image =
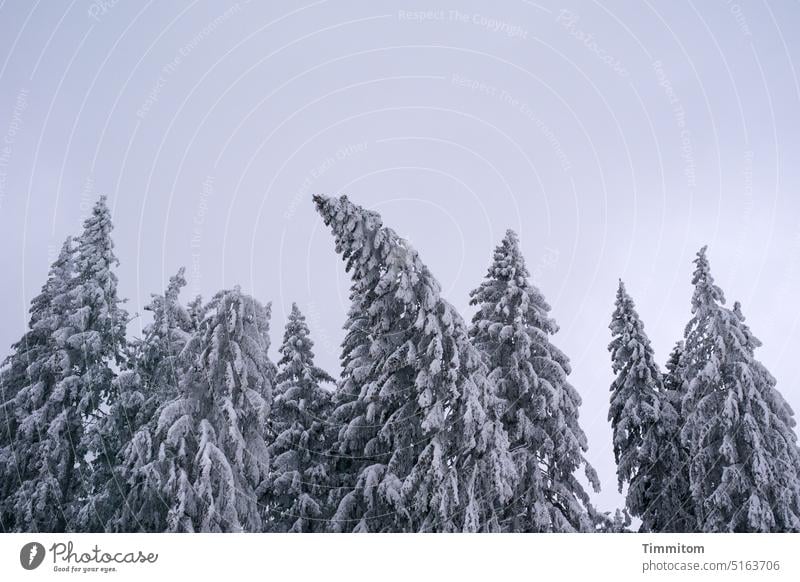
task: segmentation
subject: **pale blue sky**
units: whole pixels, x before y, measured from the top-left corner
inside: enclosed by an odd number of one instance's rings
[[[312,210],[311,193],[349,194],[353,200],[382,212],[385,222],[410,239],[441,282],[447,298],[469,318],[468,294],[483,278],[494,246],[510,226],[518,231],[529,263],[562,328],[555,341],[573,359],[573,381],[585,400],[580,414],[604,488],[597,503],[608,510],[618,504],[606,416],[609,384],[608,327],[618,277],[625,278],[662,363],[689,316],[691,260],[698,247],[708,243],[714,274],[731,301],[740,299],[753,329],[766,345],[759,351],[788,400],[800,411],[800,388],[794,365],[800,346],[796,300],[800,292],[800,85],[798,77],[800,10],[796,2],[502,2],[360,2],[262,3],[0,0],[0,266],[3,272],[1,345],[8,346],[24,329],[27,308],[64,236],[79,230],[81,218],[100,193],[108,194],[113,207],[121,292],[136,313],[182,264],[187,267],[190,294],[236,285],[274,305],[272,357],[292,300],[308,314],[321,364],[335,374],[349,286],[330,237]]]

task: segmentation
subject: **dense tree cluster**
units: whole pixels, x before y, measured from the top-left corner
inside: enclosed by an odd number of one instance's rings
[[[776,388],[776,381],[753,353],[760,343],[747,326],[739,303],[728,309],[722,290],[713,281],[705,247],[697,253],[693,278],[692,316],[685,329],[684,340],[676,345],[667,363],[667,375],[663,376],[654,360],[653,351],[631,298],[621,282],[610,328],[614,338],[609,347],[616,377],[612,385],[609,418],[612,423],[620,491],[626,488],[626,507],[630,514],[641,519],[641,531],[670,532],[800,532],[800,459],[793,412]]]
[[[145,307],[153,315],[139,337],[126,336],[128,316],[117,293],[111,215],[104,197],[97,202],[79,237],[66,239],[40,293],[31,302],[29,326],[0,368],[0,531],[227,532],[619,532],[628,530],[634,516],[641,531],[800,531],[800,460],[792,411],[776,389],[776,381],[753,354],[760,344],[747,325],[738,302],[730,309],[710,274],[705,248],[697,255],[691,320],[662,373],[631,296],[620,281],[611,325],[613,382],[609,412],[619,487],[626,507],[602,514],[592,505],[587,487],[599,492],[598,477],[587,459],[588,442],[579,422],[580,394],[570,382],[570,360],[553,342],[558,329],[542,292],[531,281],[516,233],[509,230],[494,252],[486,277],[470,295],[476,311],[470,324],[442,296],[439,285],[416,251],[375,214],[343,197],[313,197],[352,281],[338,381],[315,364],[311,332],[300,309],[293,303],[275,364],[269,359],[271,307],[235,288],[220,291],[209,301],[182,302],[183,269]]]

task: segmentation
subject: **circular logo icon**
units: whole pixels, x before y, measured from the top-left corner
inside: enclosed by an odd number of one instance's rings
[[[43,545],[37,542],[30,542],[23,546],[20,552],[20,562],[23,568],[27,570],[33,570],[41,565],[45,557],[45,549]]]

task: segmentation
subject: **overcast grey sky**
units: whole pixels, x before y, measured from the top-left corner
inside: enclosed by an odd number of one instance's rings
[[[182,264],[190,282],[185,297],[235,285],[274,305],[272,357],[292,300],[308,314],[320,363],[336,374],[349,284],[330,237],[312,209],[311,193],[349,194],[354,201],[382,212],[385,222],[410,239],[441,282],[445,295],[469,319],[468,294],[483,278],[494,247],[509,227],[517,230],[530,267],[562,328],[555,341],[573,359],[573,381],[585,400],[580,414],[604,488],[596,501],[606,510],[619,505],[606,415],[610,380],[608,327],[618,277],[625,279],[662,363],[689,316],[691,261],[698,248],[707,243],[714,274],[730,300],[741,300],[750,325],[765,344],[759,353],[793,407],[800,411],[800,389],[795,364],[800,345],[796,299],[800,293],[800,84],[798,77],[800,10],[796,2],[671,1],[579,2],[355,2],[263,3],[0,0],[0,265],[2,269],[0,346],[4,349],[24,331],[29,300],[36,294],[65,235],[78,232],[83,215],[102,192],[113,206],[121,292],[136,313]],[[128,330],[136,335],[144,320],[139,317]]]

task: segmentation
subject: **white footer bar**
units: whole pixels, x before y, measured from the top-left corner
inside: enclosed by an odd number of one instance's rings
[[[612,580],[619,582],[630,580],[800,580],[800,534],[539,534],[453,535],[438,534],[330,535],[211,534],[1,534],[0,539],[0,579],[5,580],[158,580],[246,580],[299,582],[309,580],[329,582],[386,581],[466,581]]]

